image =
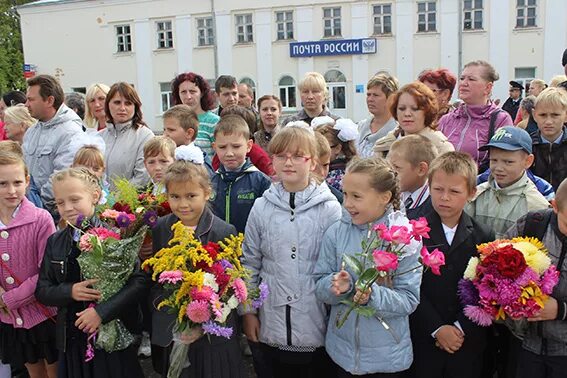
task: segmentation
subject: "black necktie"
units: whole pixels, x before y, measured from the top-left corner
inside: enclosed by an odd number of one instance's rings
[[[406,211],[409,210],[412,205],[414,201],[412,197],[410,195],[404,202],[404,204]]]

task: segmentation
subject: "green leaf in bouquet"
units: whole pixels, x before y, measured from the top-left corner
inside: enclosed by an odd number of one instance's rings
[[[375,316],[374,315],[376,311],[374,308],[366,306],[359,306],[354,308],[354,310],[357,314],[367,317]]]
[[[355,284],[356,288],[360,290],[364,290],[365,288],[370,287],[371,284],[376,281],[377,278],[379,273],[377,269],[373,267],[367,269],[362,273],[358,279]]]
[[[368,246],[368,242],[366,240],[362,240],[361,242],[361,246],[363,250],[366,250]]]
[[[361,274],[363,269],[362,265],[359,260],[352,256],[346,254],[344,255],[343,256],[343,260],[346,264],[346,265],[350,267],[356,275],[360,275]]]
[[[345,300],[341,300],[340,303],[348,306],[354,306],[355,304],[352,300],[348,299],[343,299]]]

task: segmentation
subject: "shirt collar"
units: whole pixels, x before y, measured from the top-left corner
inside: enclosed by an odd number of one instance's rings
[[[553,141],[553,144],[561,144],[562,138],[563,140],[564,131],[562,131],[558,138]],[[551,142],[546,139],[542,134],[541,136],[541,140],[543,144],[551,144]]]
[[[13,213],[11,218],[14,219],[17,215],[21,207],[21,202],[15,209]],[[8,226],[4,224],[3,224],[1,220],[0,223],[0,228],[5,228]]]
[[[402,202],[404,202],[410,197],[413,199],[411,207],[410,205],[411,210],[416,208],[426,201],[429,196],[429,188],[427,180],[424,185],[412,192],[402,192]]]

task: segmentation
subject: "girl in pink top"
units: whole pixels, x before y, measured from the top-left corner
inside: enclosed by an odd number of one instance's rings
[[[0,151],[0,357],[3,363],[15,366],[25,366],[31,378],[40,377],[56,378],[57,351],[55,345],[55,309],[46,307],[37,302],[34,295],[40,266],[48,237],[56,231],[53,220],[47,211],[37,208],[25,198],[25,194],[29,181],[28,171],[21,156],[8,151]]]

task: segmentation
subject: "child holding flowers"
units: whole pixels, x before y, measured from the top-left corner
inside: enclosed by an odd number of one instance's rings
[[[105,227],[95,213],[95,208],[101,194],[100,179],[87,168],[71,168],[52,175],[54,195],[58,211],[63,219],[76,227],[68,227],[58,231],[48,239],[35,293],[37,300],[48,306],[57,306],[58,310],[56,329],[57,346],[59,353],[58,377],[81,378],[94,378],[143,376],[136,354],[136,348],[132,345],[124,349],[110,353],[98,348],[89,362],[85,361],[89,335],[98,330],[101,325],[119,318],[129,331],[137,327],[138,312],[130,310],[144,294],[147,286],[146,277],[139,270],[132,273],[125,285],[120,291],[104,302],[97,303],[102,294],[91,286],[98,281],[93,279],[83,280],[77,257],[82,253],[78,242],[81,235],[77,228],[86,231],[94,227]]]
[[[512,238],[519,236],[536,237],[541,240],[547,249],[552,264],[556,266],[560,274],[559,282],[551,294],[544,303],[544,307],[534,316],[528,319],[529,324],[518,355],[516,377],[521,378],[555,378],[564,377],[567,370],[567,219],[567,180],[564,180],[557,189],[553,210],[542,210],[528,214],[520,218],[508,232],[507,237]]]
[[[270,294],[258,313],[245,309],[243,320],[244,331],[251,347],[258,377],[328,377],[333,375],[332,364],[324,349],[327,312],[324,304],[315,297],[316,276],[314,270],[323,234],[328,226],[340,219],[340,205],[325,183],[318,182],[312,175],[317,163],[318,149],[313,129],[294,123],[285,127],[274,136],[268,146],[278,180],[254,203],[246,226],[242,264],[251,271],[250,285],[255,286],[265,282],[270,289]]]
[[[344,206],[343,218],[328,228],[324,236],[315,271],[321,278],[317,281],[316,294],[320,300],[332,306],[326,337],[327,352],[339,366],[338,377],[397,377],[411,366],[412,358],[412,346],[409,327],[409,316],[419,304],[419,291],[422,270],[418,260],[421,243],[417,241],[409,243],[404,247],[403,258],[387,262],[390,266],[384,268],[405,273],[394,277],[382,286],[375,282],[366,293],[352,285],[358,276],[350,266],[346,267],[342,264],[344,254],[355,255],[362,252],[362,244],[378,226],[410,226],[409,220],[399,211],[400,191],[395,172],[385,160],[380,158],[354,159],[347,167],[343,182]],[[354,295],[354,301],[376,310],[376,316],[365,317],[352,313],[342,326],[336,322],[349,308],[340,302]],[[367,261],[369,265],[375,262]],[[362,266],[362,271],[368,267]]]
[[[457,287],[470,258],[478,255],[476,245],[494,240],[494,232],[484,225],[478,223],[463,211],[465,204],[474,197],[476,190],[477,167],[470,155],[458,152],[448,152],[438,157],[432,162],[429,173],[429,186],[433,210],[426,218],[431,229],[429,238],[424,241],[425,245],[432,248],[438,248],[445,254],[446,264],[441,271],[441,276],[428,271],[423,274],[419,306],[410,318],[410,322],[414,353],[414,363],[412,367],[412,376],[420,378],[477,378],[481,377],[482,358],[486,343],[486,330],[475,324],[465,316],[457,294]]]
[[[14,367],[26,367],[30,377],[55,377],[57,373],[56,363],[57,359],[57,351],[55,345],[55,325],[53,321],[57,310],[40,305],[33,296],[38,277],[39,269],[48,238],[55,230],[53,220],[47,211],[36,207],[24,196],[30,180],[27,168],[21,156],[2,149],[0,153],[0,252],[0,356],[3,364],[10,364]],[[0,372],[1,377],[10,376],[10,367],[3,366]]]
[[[166,247],[173,236],[172,226],[180,221],[185,226],[194,230],[194,234],[202,244],[221,241],[228,236],[236,234],[236,229],[213,214],[207,205],[211,192],[211,186],[208,173],[205,167],[202,151],[192,143],[191,145],[178,147],[175,152],[176,161],[166,171],[163,181],[172,213],[159,219],[158,223],[152,232],[154,253]],[[182,376],[190,376],[196,378],[221,377],[236,378],[245,377],[244,369],[237,337],[228,338],[209,334],[203,337],[203,330],[196,327],[179,336],[181,341],[189,344],[189,367],[182,372]],[[152,360],[155,370],[164,377],[168,374],[173,337],[173,328],[177,319],[176,314],[168,313],[167,308],[157,309],[158,304],[168,296],[161,286],[157,285],[152,288],[151,298],[152,304]],[[200,308],[201,300],[194,300],[188,308],[188,317],[195,320],[209,312],[208,308]],[[233,313],[226,321],[228,327],[235,328],[236,318]],[[170,282],[180,278],[170,277]],[[160,281],[166,279],[160,276]]]

